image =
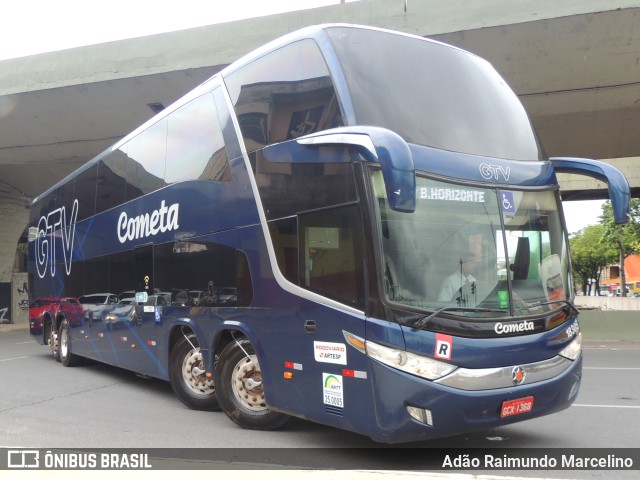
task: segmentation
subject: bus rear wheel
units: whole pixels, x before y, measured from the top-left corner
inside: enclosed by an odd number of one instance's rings
[[[191,334],[180,338],[171,351],[169,372],[171,385],[177,397],[190,409],[216,411],[220,409],[216,395],[213,379],[206,377],[204,361],[195,335]]]
[[[273,430],[279,428],[289,419],[287,415],[269,410],[266,402],[261,370],[252,344],[247,339],[232,342],[223,350],[216,366],[215,379],[217,396],[222,409],[233,422],[244,428],[259,430]]]
[[[61,363],[66,367],[72,367],[78,365],[80,362],[80,357],[72,353],[71,348],[71,343],[68,320],[63,320],[60,325],[59,336],[59,358]]]
[[[60,362],[59,338],[58,331],[54,327],[50,321],[47,326],[48,332],[48,337],[47,342],[50,348],[53,357],[56,361]]]

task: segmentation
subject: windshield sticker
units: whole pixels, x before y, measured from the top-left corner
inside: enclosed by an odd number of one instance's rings
[[[509,213],[514,214],[516,210],[515,207],[513,192],[505,191],[500,191],[501,208],[504,213]]]
[[[523,198],[523,192],[515,191],[509,191],[499,190],[499,207],[505,223],[509,224],[517,218],[517,213]]]
[[[314,341],[314,357],[317,362],[347,365],[347,356],[346,345],[342,343],[320,342]]]
[[[509,297],[508,290],[499,290],[498,293],[498,298],[499,308],[509,308]]]
[[[336,407],[343,408],[343,377],[339,375],[323,373],[323,403],[329,405]]]
[[[436,334],[436,341],[434,354],[434,358],[442,359],[447,360],[451,360],[452,356],[453,339],[451,336],[442,334]]]

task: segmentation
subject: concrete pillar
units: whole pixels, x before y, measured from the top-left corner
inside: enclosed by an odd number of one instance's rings
[[[0,225],[3,225],[0,229],[0,291],[4,292],[0,300],[0,323],[15,323],[19,321],[27,321],[28,314],[26,310],[20,308],[20,301],[26,299],[27,292],[23,290],[27,279],[26,274],[16,278],[15,263],[17,244],[28,223],[30,200],[21,193],[16,191],[8,185],[0,182]],[[24,292],[19,294],[18,290]]]
[[[14,274],[12,282],[12,290],[11,288],[12,296],[12,323],[17,324],[28,325],[28,293],[27,289],[28,281],[28,274],[25,272],[19,272]]]

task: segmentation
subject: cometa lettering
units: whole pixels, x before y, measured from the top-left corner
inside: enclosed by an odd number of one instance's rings
[[[536,328],[533,322],[525,321],[524,322],[513,324],[503,324],[499,322],[495,325],[494,329],[496,333],[500,335],[505,334],[518,333],[528,331],[532,331]]]
[[[136,217],[130,217],[123,211],[120,215],[117,224],[117,233],[120,243],[145,238],[170,231],[179,229],[178,216],[179,218],[179,204],[175,203],[167,207],[163,199],[159,209]]]

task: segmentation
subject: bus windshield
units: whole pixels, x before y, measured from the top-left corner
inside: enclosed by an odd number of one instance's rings
[[[434,311],[445,308],[451,315],[504,317],[516,315],[532,315],[549,311],[565,302],[569,293],[568,255],[558,210],[557,197],[553,191],[522,191],[453,184],[418,176],[416,193],[417,205],[414,213],[400,213],[388,208],[381,172],[375,170],[372,177],[382,246],[385,293],[387,301],[421,311]]]

